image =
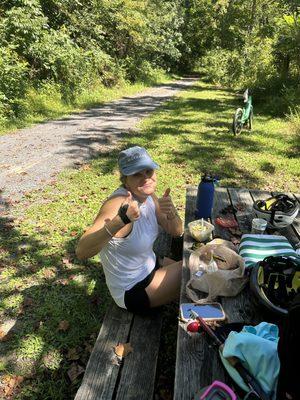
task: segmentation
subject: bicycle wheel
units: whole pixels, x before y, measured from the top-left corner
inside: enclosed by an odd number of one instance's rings
[[[239,135],[242,129],[243,124],[242,123],[243,110],[240,108],[238,108],[235,113],[233,120],[232,128],[234,135]]]
[[[251,108],[251,109],[248,121],[248,126],[250,132],[253,128],[253,108]]]

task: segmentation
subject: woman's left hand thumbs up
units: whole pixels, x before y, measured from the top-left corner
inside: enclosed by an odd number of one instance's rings
[[[171,189],[169,188],[168,187],[165,191],[163,196],[158,199],[159,204],[161,212],[167,215],[168,219],[172,219],[176,214],[176,210],[172,201],[170,194]]]

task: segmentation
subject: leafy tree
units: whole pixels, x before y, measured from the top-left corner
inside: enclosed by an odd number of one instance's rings
[[[0,121],[10,117],[19,116],[22,112],[22,100],[24,97],[29,83],[28,78],[29,71],[27,62],[25,60],[21,60],[12,45],[5,47],[0,47]]]
[[[277,60],[282,77],[285,81],[289,77],[289,73],[292,71],[296,76],[300,76],[300,15],[295,14],[293,15],[285,15],[277,20],[278,33],[277,37],[277,41],[275,45],[275,51],[277,58]]]
[[[182,4],[182,9],[184,16],[184,23],[182,26],[182,30],[183,42],[181,47],[180,47],[182,55],[179,66],[180,70],[192,70],[197,63],[197,61],[209,51],[217,46],[219,41],[217,33],[217,14],[219,10],[218,6],[214,0],[185,0]]]
[[[259,86],[277,79],[283,84],[298,76],[300,67],[299,0],[112,0],[2,0],[0,7],[0,36],[2,75],[1,109],[17,112],[29,84],[37,88],[52,81],[60,87],[63,98],[67,101],[73,101],[77,93],[95,83],[101,82],[106,85],[113,85],[122,80],[154,79],[158,69],[190,71],[198,65],[204,65],[209,76],[217,81],[233,86],[242,85],[249,81]],[[10,77],[13,67],[19,72],[24,84]]]

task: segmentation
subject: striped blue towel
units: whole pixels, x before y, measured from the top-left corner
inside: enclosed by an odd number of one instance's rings
[[[244,259],[245,263],[245,267],[249,267],[269,256],[296,256],[296,253],[292,246],[284,236],[268,235],[244,234],[242,237],[239,248],[239,255]]]

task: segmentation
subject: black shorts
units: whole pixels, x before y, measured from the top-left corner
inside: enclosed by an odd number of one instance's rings
[[[145,289],[150,284],[154,277],[156,271],[159,267],[158,259],[155,267],[147,277],[135,285],[129,290],[125,291],[124,300],[125,305],[127,310],[134,313],[141,314],[145,314],[150,308],[150,300]]]

